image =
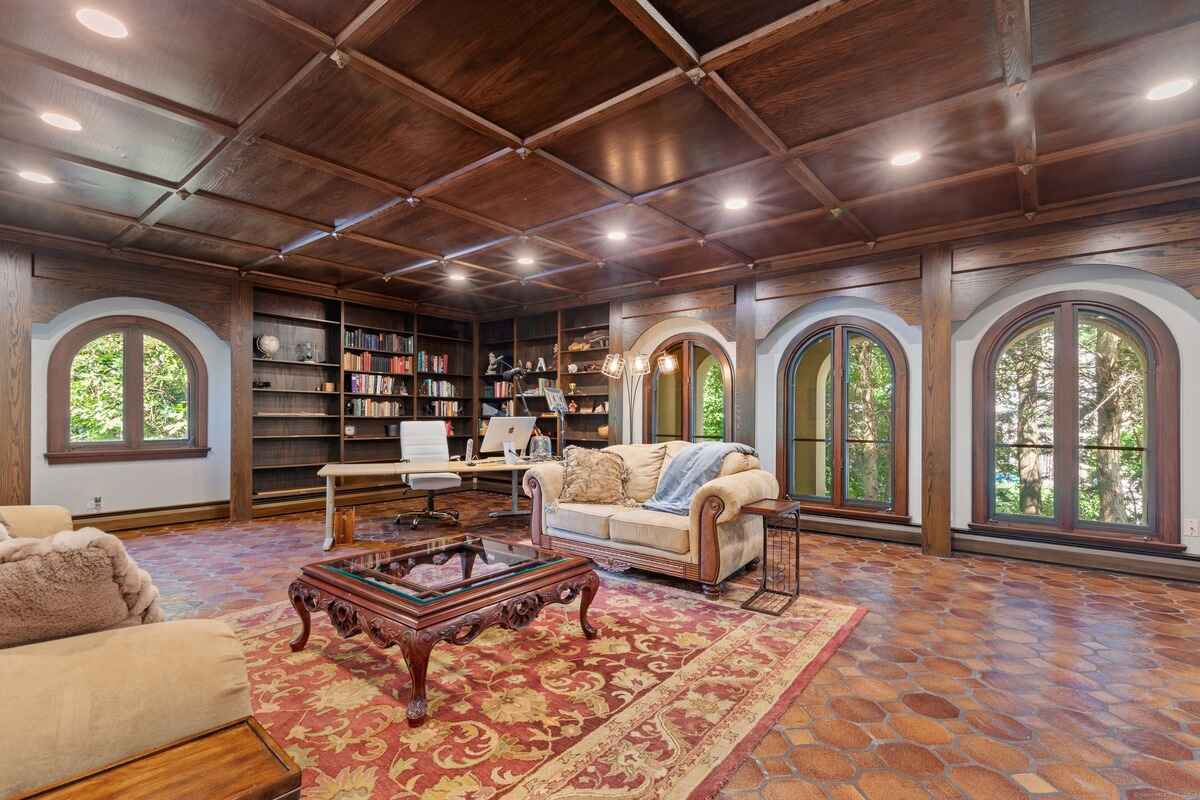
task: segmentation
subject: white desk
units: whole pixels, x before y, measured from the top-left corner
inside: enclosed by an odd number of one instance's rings
[[[325,535],[323,550],[330,550],[333,545],[333,518],[335,507],[336,480],[340,477],[393,477],[412,474],[441,473],[470,474],[501,472],[510,472],[512,477],[511,499],[512,505],[510,512],[493,512],[493,516],[521,515],[529,513],[520,510],[518,504],[518,482],[519,474],[539,462],[519,462],[515,464],[506,463],[502,458],[495,460],[432,462],[419,463],[399,462],[367,463],[348,464],[344,463],[330,463],[321,468],[318,475],[326,480],[325,511]]]

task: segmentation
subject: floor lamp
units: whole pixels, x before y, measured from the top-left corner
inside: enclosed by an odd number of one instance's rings
[[[634,415],[633,401],[644,377],[651,372],[650,357],[641,353],[627,360],[622,353],[610,353],[605,357],[600,372],[609,378],[621,382],[625,391],[626,405],[629,415],[631,429]],[[674,356],[664,353],[657,358],[657,365],[660,373],[673,373],[678,365]],[[632,429],[629,437],[632,439]]]

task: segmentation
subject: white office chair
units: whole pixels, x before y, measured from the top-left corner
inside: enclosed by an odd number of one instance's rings
[[[448,441],[444,422],[438,421],[403,421],[401,425],[401,456],[411,463],[443,463],[449,461]],[[460,487],[462,482],[459,475],[452,473],[429,473],[402,476],[405,483],[414,490],[427,492],[427,502],[425,510],[414,513],[404,513],[397,516],[396,525],[410,519],[412,527],[416,528],[422,519],[458,522],[458,511],[451,510],[443,511],[435,510],[434,503],[436,491]]]

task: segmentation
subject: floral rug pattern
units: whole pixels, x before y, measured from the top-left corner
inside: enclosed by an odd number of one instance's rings
[[[713,604],[685,590],[606,575],[588,616],[600,636],[588,642],[579,629],[578,604],[548,606],[534,624],[520,632],[492,628],[467,646],[437,645],[429,663],[429,718],[421,727],[409,728],[405,715],[410,680],[398,649],[381,650],[362,636],[341,640],[323,613],[315,615],[307,649],[293,654],[287,646],[299,622],[289,604],[281,603],[228,616],[244,642],[255,715],[304,769],[304,796],[310,800],[537,800],[577,798],[699,798],[713,795],[735,765],[845,638],[865,611],[802,596],[782,619],[741,610],[731,600]]]

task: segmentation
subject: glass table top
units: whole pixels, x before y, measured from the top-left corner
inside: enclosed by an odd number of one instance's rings
[[[319,567],[413,602],[427,604],[454,595],[509,579],[563,561],[564,556],[527,545],[513,544],[478,536],[453,535],[350,556],[320,563]]]

